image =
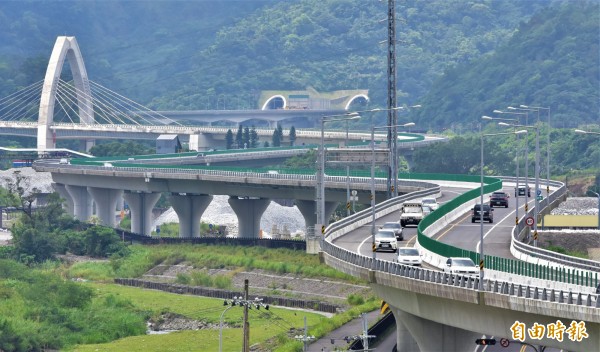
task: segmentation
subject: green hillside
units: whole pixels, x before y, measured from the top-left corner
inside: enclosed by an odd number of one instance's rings
[[[600,22],[600,6],[599,2],[574,1],[561,5],[545,9],[534,16],[530,21],[521,24],[510,40],[491,54],[459,65],[450,69],[432,87],[431,91],[422,101],[424,108],[415,113],[417,120],[431,127],[448,127],[452,124],[461,124],[467,129],[475,129],[481,116],[491,114],[494,109],[504,109],[522,104],[533,106],[551,107],[552,127],[572,128],[585,123],[598,123],[600,107],[600,49],[599,44]],[[538,116],[532,113],[529,123]],[[545,110],[540,117],[546,122]]]

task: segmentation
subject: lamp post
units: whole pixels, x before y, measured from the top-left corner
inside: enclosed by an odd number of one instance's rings
[[[324,140],[324,126],[326,122],[341,121],[358,119],[362,118],[358,113],[354,112],[341,115],[330,115],[322,116],[321,121],[321,134],[318,157],[318,166],[316,178],[317,183],[316,186],[316,204],[317,226],[325,226],[326,221],[325,216],[325,187],[324,183],[325,169]],[[315,234],[320,230],[315,225]],[[323,244],[324,236],[321,235],[321,244]]]
[[[482,123],[479,124],[480,140],[480,151],[481,149],[480,158],[480,218],[480,239],[479,250],[480,260],[479,265],[480,269],[479,280],[479,285],[478,289],[483,292],[484,268],[484,264],[485,260],[484,253],[484,246],[483,215],[483,211],[484,179],[484,137],[493,136],[514,134],[518,135],[520,134],[527,133],[526,129],[512,132],[485,134],[482,131]]]
[[[372,154],[371,167],[371,206],[372,220],[371,225],[372,249],[373,267],[375,264],[376,257],[375,230],[375,180],[374,176],[375,164],[375,145],[374,134],[376,129],[385,129],[401,127],[407,127],[416,125],[411,122],[404,124],[400,125],[388,126],[381,126],[375,127],[373,123],[371,126],[371,150]],[[392,155],[392,153],[389,154]]]
[[[547,154],[546,159],[546,173],[547,179],[546,196],[548,200],[547,205],[549,205],[549,199],[548,199],[550,191],[550,140],[551,126],[550,122],[551,120],[550,116],[551,116],[549,107],[535,107],[524,105],[520,105],[520,108],[529,109],[536,109],[538,112],[538,120],[539,118],[539,110],[547,110],[547,126],[548,130],[547,135],[547,146],[546,150]]]
[[[517,142],[516,143],[515,155],[516,173],[515,199],[515,226],[519,227],[519,199],[518,195],[519,185],[519,144],[520,134],[517,134],[516,137]],[[497,118],[486,116],[482,116],[482,119],[486,120],[509,121],[514,124],[518,124],[518,119],[501,118]],[[516,132],[516,127],[515,130]]]
[[[600,194],[590,190],[587,191],[593,194],[595,194],[598,199],[598,228],[600,231]],[[581,130],[582,129],[577,129],[573,132],[580,134],[599,135],[600,137],[600,132],[596,132]]]
[[[392,130],[393,142],[390,148],[392,148],[391,155],[392,158],[390,166],[391,171],[391,175],[388,175],[388,179],[391,181],[392,174],[393,176],[393,184],[388,184],[388,189],[390,192],[388,198],[392,198],[398,196],[398,153],[397,148],[398,130],[397,128],[404,125],[394,125],[390,127]],[[413,105],[406,108],[402,107],[398,107],[397,110],[409,111],[414,108],[420,108],[422,105]]]
[[[525,205],[525,213],[529,212],[528,211],[528,198],[530,193],[529,182],[529,173],[528,169],[529,161],[529,147],[528,138],[525,141],[525,200],[526,198]],[[525,116],[525,125],[529,124],[528,123],[528,112],[511,112],[499,110],[495,110],[492,112],[499,114],[509,114]]]
[[[534,218],[534,246],[537,246],[538,232],[539,201],[538,194],[542,194],[539,188],[539,125],[537,124],[533,126],[514,124],[512,125],[500,122],[499,125],[508,126],[518,127],[528,129],[535,129],[536,146],[535,159],[535,167],[534,171],[535,177],[535,195]],[[526,212],[527,214],[527,207]]]
[[[392,178],[394,166],[393,163],[396,153],[393,151],[397,148],[391,146],[397,138],[397,129],[395,135],[396,135],[395,139],[390,137],[394,135],[393,127],[388,127],[388,148],[390,155],[388,162],[387,179],[387,195],[388,199],[394,196],[392,189],[393,186],[395,190],[398,185],[393,183]],[[370,122],[372,126],[374,124],[373,119],[373,114],[377,112],[384,111],[390,111],[403,110],[405,107],[392,107],[394,108],[384,109],[376,108],[368,110],[356,111],[356,113],[370,112]],[[422,107],[419,105],[415,105],[414,107]],[[395,177],[396,181],[397,183],[397,177]],[[397,170],[396,173],[397,176]]]

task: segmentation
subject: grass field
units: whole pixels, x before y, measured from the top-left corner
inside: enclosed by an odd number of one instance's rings
[[[108,284],[89,283],[99,297],[111,294],[131,301],[136,308],[145,311],[149,311],[155,316],[165,312],[174,312],[193,319],[219,324],[221,315],[225,309],[222,300],[193,296],[189,296]],[[148,335],[127,337],[110,343],[83,345],[76,346],[72,351],[157,351],[218,351],[219,345],[219,328],[209,330],[186,331],[157,335]],[[316,313],[283,309],[278,307],[271,307],[268,311],[264,309],[259,310],[253,309],[249,311],[250,333],[250,344],[268,345],[268,340],[272,339],[274,342],[283,343],[283,347],[277,348],[273,347],[275,351],[292,351],[301,350],[301,343],[288,339],[286,333],[293,329],[303,329],[303,321],[306,316],[308,326],[318,325],[328,318]],[[236,306],[229,308],[224,316],[224,323],[235,327],[223,328],[223,351],[237,351],[241,349],[243,307]]]

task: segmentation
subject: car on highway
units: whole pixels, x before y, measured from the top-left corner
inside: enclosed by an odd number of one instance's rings
[[[422,208],[423,218],[424,218],[428,215],[433,211],[430,206],[423,205]]]
[[[475,275],[479,274],[480,270],[470,258],[466,257],[452,257],[447,259],[446,264],[444,268],[444,272],[453,274],[470,275]]]
[[[493,212],[494,210],[490,205],[486,204],[480,205],[482,204],[477,204],[473,207],[471,215],[471,222],[473,223],[480,220],[481,221],[488,221],[489,223],[493,223]]]
[[[505,192],[493,192],[491,196],[490,197],[490,201],[489,203],[491,207],[496,206],[502,206],[506,208],[508,208],[509,200],[509,195]]]
[[[397,241],[402,241],[404,240],[403,233],[403,229],[400,223],[398,222],[387,222],[383,224],[383,226],[379,228],[385,230],[393,230]]]
[[[424,198],[420,201],[423,206],[427,206],[433,211],[437,210],[439,207],[439,205],[436,199],[434,198]]]
[[[527,197],[531,197],[531,189],[530,187],[520,186],[517,188],[515,188],[515,197],[520,196],[525,196],[526,192],[527,193]]]
[[[420,253],[418,249],[413,247],[399,247],[398,252],[397,261],[401,264],[407,265],[422,266],[422,258]]]
[[[397,248],[398,248],[395,234],[393,230],[379,230],[375,235],[375,251],[382,250],[386,250],[396,252]]]

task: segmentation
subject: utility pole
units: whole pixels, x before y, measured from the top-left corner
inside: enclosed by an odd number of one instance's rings
[[[248,310],[248,300],[249,280],[245,278],[244,283],[244,299],[245,303],[244,303],[243,326],[243,347],[242,351],[245,352],[249,352],[249,333]]]
[[[388,50],[388,66],[387,70],[388,82],[388,90],[387,105],[388,113],[387,124],[389,128],[387,136],[388,147],[390,151],[391,160],[388,166],[387,185],[387,189],[388,199],[394,197],[397,191],[397,138],[397,113],[394,108],[397,106],[396,83],[396,50],[395,46],[396,42],[395,23],[395,0],[388,0],[388,16],[387,20],[388,30],[388,38],[387,42]],[[395,189],[392,191],[392,186]]]

